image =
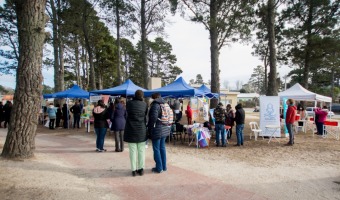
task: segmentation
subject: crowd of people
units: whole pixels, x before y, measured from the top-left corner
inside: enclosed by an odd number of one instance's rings
[[[166,102],[158,92],[151,95],[152,101],[149,106],[145,101],[143,91],[137,90],[133,98],[125,103],[120,97],[115,98],[114,102],[110,102],[108,108],[104,103],[102,99],[98,101],[92,111],[94,122],[94,128],[96,135],[96,152],[103,152],[107,151],[104,147],[105,137],[108,129],[114,134],[115,142],[115,152],[124,152],[124,141],[128,144],[132,176],[143,175],[145,167],[145,150],[147,146],[148,139],[152,140],[153,156],[155,164],[151,171],[155,173],[161,173],[167,171],[166,140],[170,134],[171,128],[170,124],[165,124],[160,119],[163,114],[164,105],[169,103],[175,119],[175,123],[179,123],[182,118],[183,108],[183,101],[177,99],[172,102]],[[233,128],[235,126],[237,142],[234,146],[243,146],[244,142],[244,135],[243,131],[245,122],[245,112],[240,103],[235,106],[235,111],[229,103],[224,109],[223,102],[219,102],[213,113],[216,137],[216,147],[226,147],[228,143],[227,140],[231,138]],[[63,122],[63,127],[68,128],[69,118],[71,112],[73,116],[73,128],[80,128],[80,119],[84,107],[80,99],[69,110],[67,104],[63,104],[62,108],[58,103],[55,108],[52,102],[46,109],[49,120],[49,129],[59,128],[62,120]],[[308,114],[302,105],[295,106],[294,99],[288,99],[286,103],[288,107],[286,114],[285,122],[289,135],[289,141],[286,145],[294,145],[294,132],[293,125],[296,121],[296,114],[301,121],[307,120]],[[315,122],[317,129],[317,134],[322,135],[325,121],[328,113],[327,107],[315,108]],[[3,120],[5,129],[9,122],[12,103],[8,100],[4,106],[0,101],[0,127],[1,129]],[[193,112],[189,102],[185,111],[188,126],[192,124]],[[229,127],[227,132],[225,126]]]
[[[123,100],[122,102],[120,98],[115,98],[114,103],[110,103],[110,107],[106,108],[102,100],[99,100],[93,111],[95,132],[97,136],[96,143],[96,151],[101,152],[107,151],[104,148],[104,141],[107,130],[109,127],[108,120],[110,120],[111,124],[110,130],[114,133],[115,141],[115,152],[122,152],[124,149],[124,142],[128,143],[130,163],[131,165],[132,176],[140,175],[141,177],[144,173],[145,165],[145,155],[146,143],[148,139],[152,139],[152,144],[154,155],[155,167],[152,168],[152,172],[157,173],[161,173],[167,170],[165,140],[170,134],[170,126],[163,124],[159,119],[162,114],[161,104],[165,104],[166,103],[159,93],[152,94],[152,102],[149,107],[144,100],[144,94],[142,90],[137,90],[133,98],[127,102],[125,107]],[[178,112],[175,112],[179,118],[181,105],[179,103]]]
[[[286,114],[285,122],[286,126],[289,136],[289,141],[286,145],[290,146],[294,145],[294,131],[293,127],[295,122],[296,122],[296,116],[298,116],[298,127],[303,127],[306,122],[308,119],[308,115],[304,106],[300,104],[299,103],[296,107],[295,102],[293,99],[289,99],[285,102],[288,106],[288,108]],[[327,119],[328,114],[329,110],[325,104],[322,108],[318,107],[315,108],[313,118],[314,116],[314,124],[315,122],[317,132],[313,133],[319,135],[323,135],[324,133],[324,124]]]
[[[73,106],[69,110],[67,105],[68,104],[64,103],[61,108],[60,104],[56,104],[54,107],[54,103],[49,103],[48,107],[44,107],[44,113],[46,113],[48,117],[49,123],[48,125],[49,129],[53,129],[61,127],[66,128],[64,129],[69,128],[69,121],[71,118],[70,112],[73,116],[73,128],[80,128],[80,121],[81,115],[83,111],[84,106],[81,100],[77,100]]]
[[[244,134],[243,132],[245,120],[245,112],[243,108],[241,103],[237,104],[235,107],[235,112],[232,108],[230,104],[227,104],[226,109],[223,108],[223,103],[219,102],[217,106],[214,110],[213,116],[215,119],[215,124],[216,142],[216,146],[226,147],[227,146],[227,142],[226,140],[231,138],[232,133],[232,129],[236,122],[236,132],[237,144],[234,145],[237,146],[243,146]],[[230,126],[229,130],[228,131],[228,135],[224,135],[227,133],[225,129],[225,126]]]

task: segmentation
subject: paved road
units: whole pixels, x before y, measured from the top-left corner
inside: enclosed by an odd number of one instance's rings
[[[117,197],[114,199],[212,199],[216,200],[221,199],[249,199],[254,200],[267,199],[257,194],[224,183],[216,179],[203,175],[198,171],[193,171],[189,169],[185,169],[170,165],[167,172],[159,174],[153,174],[150,169],[154,164],[152,157],[152,148],[147,148],[146,172],[143,177],[137,176],[132,178],[130,169],[128,149],[121,153],[112,152],[114,143],[108,140],[105,147],[110,151],[103,153],[98,153],[94,151],[95,141],[93,134],[84,133],[64,136],[57,134],[38,134],[36,138],[36,153],[37,157],[53,158],[61,167],[60,171],[66,172],[85,180],[94,182],[96,186]],[[0,132],[0,140],[3,145],[6,132],[2,129]],[[70,168],[75,170],[65,170]],[[219,171],[225,169],[215,169]]]

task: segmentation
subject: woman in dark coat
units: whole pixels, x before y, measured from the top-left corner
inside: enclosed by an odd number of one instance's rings
[[[59,104],[57,104],[57,108],[56,119],[56,128],[60,127],[60,122],[63,116],[62,110]]]
[[[128,142],[130,159],[132,174],[134,177],[137,173],[142,176],[145,172],[143,170],[145,166],[145,141],[147,140],[146,129],[146,117],[148,109],[146,104],[143,100],[144,92],[138,89],[135,93],[135,97],[131,100],[127,102],[126,109],[127,113],[127,117],[124,134],[124,142]]]
[[[68,110],[66,102],[65,105],[64,103],[62,108],[63,120],[63,126],[65,129],[68,128],[69,111]]]
[[[156,167],[152,168],[152,172],[159,173],[164,172],[162,171],[167,171],[166,158],[166,152],[165,143],[166,137],[170,135],[170,126],[165,125],[159,120],[158,120],[161,116],[162,111],[161,108],[161,104],[164,104],[165,102],[159,93],[154,93],[151,98],[155,100],[151,103],[149,114],[148,129],[148,130],[152,140],[153,149],[154,153],[154,159],[156,163]]]
[[[123,143],[124,131],[126,122],[126,118],[127,116],[125,106],[121,103],[119,98],[116,98],[115,101],[113,114],[111,115],[112,117],[111,122],[112,120],[111,130],[114,131],[115,139],[115,151],[118,152],[123,152],[124,148],[124,141]]]
[[[98,152],[102,152],[107,150],[105,149],[104,148],[104,142],[106,133],[109,126],[107,121],[110,117],[106,108],[105,105],[102,100],[99,100],[96,107],[94,108],[92,113],[94,118],[94,126],[95,132],[97,136],[96,143],[96,151]]]

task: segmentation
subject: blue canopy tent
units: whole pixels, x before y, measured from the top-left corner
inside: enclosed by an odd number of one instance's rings
[[[207,96],[209,98],[218,98],[219,94],[215,93],[212,93],[211,90],[212,89],[210,89],[206,86],[204,84],[197,89],[201,91],[202,91],[206,97]]]
[[[186,83],[182,77],[179,77],[178,79],[171,83],[163,87],[157,89],[145,91],[144,94],[147,97],[151,96],[154,93],[160,93],[162,97],[171,97],[175,98],[182,97],[203,96],[204,94],[205,93],[201,91],[192,87]]]
[[[100,90],[98,90],[90,91],[91,94],[101,94],[108,95],[125,96],[134,96],[136,90],[141,90],[145,92],[147,90],[136,85],[129,79],[122,84],[118,86],[111,88]]]
[[[82,89],[77,85],[74,85],[73,87],[67,90],[51,94],[44,94],[43,97],[46,98],[66,98],[67,109],[68,111],[68,99],[71,98],[76,98],[89,99],[89,95],[90,93]],[[67,119],[69,114],[67,111]],[[69,122],[67,125],[69,129]]]
[[[44,94],[43,97],[46,98],[84,98],[89,99],[89,92],[86,91],[82,89],[77,85],[74,85],[73,87],[67,90],[51,94]]]

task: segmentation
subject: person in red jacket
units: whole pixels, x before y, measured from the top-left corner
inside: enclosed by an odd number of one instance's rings
[[[286,144],[292,146],[294,143],[294,138],[293,125],[295,121],[296,113],[297,108],[296,107],[294,104],[294,100],[292,99],[288,99],[286,102],[286,103],[288,106],[288,108],[286,113],[286,117],[285,121],[286,125],[289,135],[289,142]]]
[[[188,124],[189,125],[193,124],[192,123],[192,113],[193,115],[192,110],[190,106],[190,102],[187,106],[187,110],[185,112],[187,116]]]

